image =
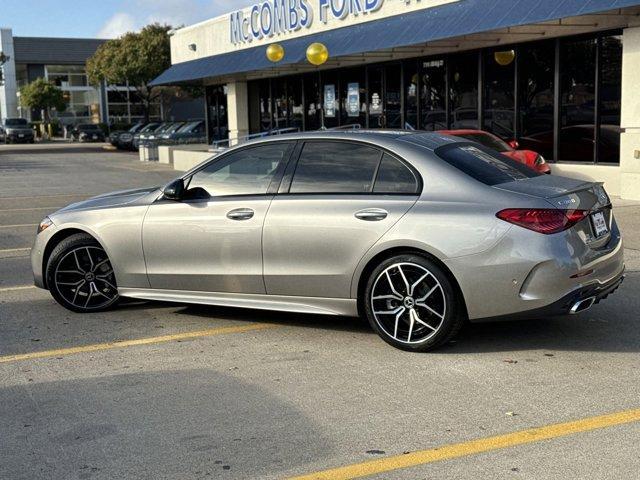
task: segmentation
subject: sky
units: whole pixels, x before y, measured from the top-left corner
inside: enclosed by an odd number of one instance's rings
[[[94,38],[114,38],[128,31],[134,31],[149,23],[158,22],[176,26],[193,24],[256,3],[257,0],[68,0],[0,0],[0,27],[11,27],[15,36],[52,37]]]

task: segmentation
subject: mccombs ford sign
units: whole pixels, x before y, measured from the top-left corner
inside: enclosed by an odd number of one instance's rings
[[[333,20],[344,20],[350,17],[359,17],[365,22],[368,15],[381,10],[389,10],[389,15],[400,14],[404,11],[430,7],[457,0],[278,0],[265,0],[246,9],[237,11],[230,14],[230,37],[233,44],[241,44],[293,33],[303,29],[311,29],[317,20],[323,25],[327,25]],[[314,28],[319,31],[323,28]]]

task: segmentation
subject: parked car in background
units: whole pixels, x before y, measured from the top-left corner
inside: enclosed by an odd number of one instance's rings
[[[173,123],[169,123],[165,125],[161,128],[144,136],[141,136],[141,143],[143,144],[148,141],[157,143],[162,142],[166,135],[170,135],[174,133],[184,126],[186,122],[177,122]]]
[[[72,142],[106,142],[106,137],[104,132],[100,126],[96,124],[81,124],[76,126],[72,129],[70,134]]]
[[[7,144],[12,143],[35,143],[35,135],[34,130],[30,127],[28,122],[26,119],[18,118],[6,118],[0,125],[0,140]]]
[[[136,132],[130,133],[126,133],[121,135],[119,140],[120,148],[129,150],[133,150],[138,147],[134,147],[134,143],[139,140],[140,134],[155,130],[160,126],[160,122],[153,122],[148,124],[147,124]]]
[[[204,121],[193,121],[187,123],[176,131],[170,134],[167,133],[161,136],[162,140],[168,143],[180,144],[197,143],[206,143],[206,127]]]
[[[144,145],[151,136],[159,135],[163,132],[170,128],[173,123],[171,122],[164,122],[157,125],[157,127],[152,129],[145,132],[141,131],[140,133],[133,136],[133,148],[136,149],[140,148],[141,145]]]
[[[508,143],[496,136],[488,132],[479,130],[441,130],[440,133],[451,135],[473,141],[499,152],[507,156],[520,163],[524,164],[540,173],[551,174],[551,169],[544,157],[535,151],[527,150],[520,150],[518,142],[514,140]]]
[[[128,133],[134,134],[140,130],[145,126],[145,123],[140,122],[131,127],[129,130],[117,130],[110,133],[109,137],[109,141],[113,147],[119,147],[120,139],[121,135]]]

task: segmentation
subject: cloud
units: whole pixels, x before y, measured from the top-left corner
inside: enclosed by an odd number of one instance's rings
[[[132,0],[127,3],[125,11],[115,13],[102,27],[97,34],[99,38],[115,38],[127,32],[138,30],[151,23],[168,24],[174,26],[185,26],[206,20],[247,6],[257,2],[257,0]]]
[[[125,33],[136,30],[138,27],[134,17],[127,13],[122,12],[115,14],[105,23],[97,34],[97,38],[116,38]]]

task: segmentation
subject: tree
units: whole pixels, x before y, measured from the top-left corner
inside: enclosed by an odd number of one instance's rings
[[[66,111],[66,104],[62,90],[52,83],[42,78],[39,78],[34,81],[24,86],[20,90],[20,101],[22,105],[31,108],[45,111],[45,121],[49,122],[50,116],[50,109],[54,109],[60,112]]]
[[[87,62],[87,71],[90,82],[95,85],[105,82],[112,84],[123,84],[128,82],[131,87],[135,88],[144,108],[146,121],[148,120],[150,105],[162,95],[162,89],[150,86],[150,82],[171,66],[169,31],[173,28],[167,25],[153,24],[144,28],[138,33],[130,32],[117,39],[106,41]]]

